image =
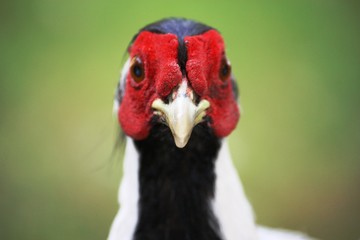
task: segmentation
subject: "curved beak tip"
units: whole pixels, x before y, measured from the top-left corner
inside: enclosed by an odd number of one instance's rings
[[[205,110],[210,107],[210,103],[206,100],[201,100],[198,105],[195,105],[194,101],[188,97],[183,94],[178,94],[176,98],[171,101],[170,103],[166,104],[160,99],[156,99],[152,104],[152,108],[154,109],[156,114],[163,116],[173,135],[175,143],[178,148],[184,148],[187,144],[190,138],[192,131],[193,127],[202,121],[205,114]]]
[[[187,144],[189,140],[189,138],[185,139],[182,139],[174,136],[175,145],[179,148],[184,148]]]

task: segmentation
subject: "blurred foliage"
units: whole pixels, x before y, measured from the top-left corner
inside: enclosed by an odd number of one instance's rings
[[[105,239],[117,208],[116,197],[121,171],[121,153],[113,157],[112,153],[117,133],[116,122],[111,115],[113,94],[122,64],[124,50],[135,32],[146,24],[168,16],[181,16],[201,21],[220,30],[227,44],[227,51],[241,90],[242,118],[238,128],[230,137],[232,152],[250,200],[253,204],[259,224],[300,230],[322,239],[358,239],[360,235],[360,147],[360,93],[360,53],[359,2],[350,0],[256,1],[126,1],[91,1],[13,0],[1,2],[0,13],[0,216],[0,239]]]

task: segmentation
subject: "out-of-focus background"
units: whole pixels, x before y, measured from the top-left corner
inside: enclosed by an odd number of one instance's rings
[[[237,129],[230,137],[231,150],[260,224],[304,231],[320,239],[339,240],[354,240],[360,237],[360,54],[359,0],[341,0],[211,1],[91,1],[9,0],[1,2],[0,13],[0,199],[0,239],[12,240],[25,239],[105,239],[117,208],[117,190],[122,172],[121,153],[112,155],[117,132],[116,123],[112,116],[113,93],[118,79],[124,52],[132,36],[144,25],[169,16],[180,16],[199,20],[220,30],[227,44],[227,51],[241,90],[242,117]]]

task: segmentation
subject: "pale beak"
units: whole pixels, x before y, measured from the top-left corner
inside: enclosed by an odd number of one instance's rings
[[[195,105],[193,91],[187,87],[186,81],[183,81],[177,90],[173,91],[171,98],[168,104],[166,104],[160,99],[156,99],[152,104],[152,108],[155,110],[154,113],[164,118],[165,122],[169,127],[171,131],[174,138],[175,143],[178,148],[183,148],[188,142],[192,132],[193,127],[202,121],[205,114],[205,110],[210,107],[210,103],[206,100],[201,100],[198,105]]]

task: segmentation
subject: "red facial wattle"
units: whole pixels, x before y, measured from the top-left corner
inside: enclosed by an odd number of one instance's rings
[[[214,132],[219,137],[224,137],[230,134],[235,128],[240,116],[238,105],[232,90],[231,80],[229,76],[227,79],[222,80],[219,75],[221,70],[220,68],[224,54],[224,43],[220,34],[216,30],[211,30],[201,35],[191,36],[184,38],[187,46],[188,58],[186,66],[188,78],[192,85],[195,92],[199,94],[204,99],[208,100],[210,103],[210,107],[206,114],[210,117],[212,121],[210,125]]]
[[[134,80],[130,73],[126,78],[125,94],[124,94],[118,114],[120,124],[125,133],[138,141],[147,137],[151,129],[150,121],[154,114],[151,105],[156,98],[165,99],[184,79],[188,81],[188,84],[201,99],[205,99],[210,102],[210,106],[206,112],[211,120],[209,124],[217,137],[225,137],[235,128],[240,116],[237,103],[233,93],[230,76],[224,80],[220,78],[219,74],[222,60],[224,57],[224,44],[222,38],[218,32],[213,29],[202,34],[194,36],[188,36],[184,38],[185,44],[187,51],[186,76],[183,76],[178,61],[178,39],[176,35],[172,34],[160,34],[144,31],[139,34],[132,45],[129,50],[130,58],[139,57],[142,61],[144,66],[145,76],[143,80],[139,83]]]
[[[129,50],[130,58],[137,56],[142,59],[144,65],[145,77],[140,83],[136,83],[132,78],[130,73],[126,78],[125,93],[118,113],[118,117],[123,130],[128,135],[138,140],[146,138],[148,136],[150,128],[150,120],[153,115],[153,111],[151,105],[155,99],[164,97],[170,93],[172,89],[180,83],[182,76],[179,65],[177,63],[177,55],[178,41],[176,35],[170,34],[157,34],[145,31],[139,34]]]

